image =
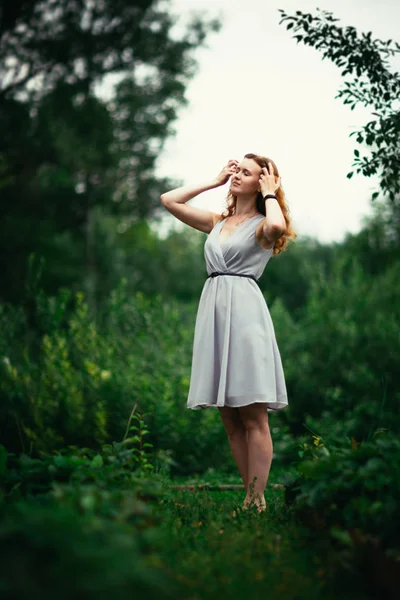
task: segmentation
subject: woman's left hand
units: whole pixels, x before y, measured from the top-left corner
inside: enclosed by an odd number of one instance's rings
[[[272,164],[270,162],[268,163],[269,173],[267,168],[263,167],[261,172],[259,182],[260,180],[260,189],[263,196],[267,194],[274,194],[280,186],[281,182],[281,177],[275,176]]]

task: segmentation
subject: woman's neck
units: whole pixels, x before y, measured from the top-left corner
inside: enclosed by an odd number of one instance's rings
[[[248,202],[236,202],[235,211],[235,215],[239,217],[243,217],[250,216],[257,214],[258,211],[256,206],[254,202],[254,200],[252,200]]]

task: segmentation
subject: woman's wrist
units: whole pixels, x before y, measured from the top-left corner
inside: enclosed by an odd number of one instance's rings
[[[217,179],[213,179],[210,184],[209,189],[213,189],[221,186],[225,184],[224,183],[218,182]]]

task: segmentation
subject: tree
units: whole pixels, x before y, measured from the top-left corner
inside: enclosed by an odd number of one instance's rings
[[[185,89],[196,68],[193,52],[203,44],[209,32],[218,30],[219,22],[194,16],[179,36],[173,30],[178,18],[169,12],[167,3],[156,0],[10,0],[3,3],[0,22],[0,185],[2,192],[0,235],[0,268],[2,272],[2,297],[16,301],[22,294],[29,254],[33,253],[46,259],[49,267],[44,275],[47,290],[53,292],[62,284],[81,286],[82,276],[93,307],[100,253],[97,248],[95,215],[113,215],[116,223],[148,218],[159,209],[159,194],[171,183],[154,176],[156,160],[167,137],[173,133],[172,124],[177,118],[179,108],[186,104]],[[96,97],[96,85],[110,74],[118,76],[119,81],[112,99],[106,102]]]
[[[398,203],[400,194],[400,147],[399,143],[400,125],[399,99],[400,95],[400,73],[392,73],[389,68],[389,58],[400,52],[400,45],[389,40],[372,39],[372,32],[363,33],[360,37],[354,27],[340,27],[334,23],[340,20],[333,17],[332,13],[318,9],[318,16],[298,11],[291,15],[287,14],[283,9],[278,9],[282,17],[280,23],[287,22],[286,29],[297,33],[293,37],[299,42],[314,47],[323,53],[323,59],[327,58],[343,70],[340,75],[351,77],[338,92],[336,98],[343,98],[344,104],[351,104],[351,111],[359,103],[372,108],[374,118],[358,131],[352,132],[359,144],[364,144],[371,148],[369,155],[361,156],[358,149],[353,150],[355,158],[352,166],[356,168],[356,172],[368,177],[379,173],[381,191],[388,196],[391,203]],[[378,191],[372,195],[372,201],[379,195]],[[354,172],[350,171],[346,177],[351,178]]]
[[[208,31],[218,29],[220,23],[215,20],[206,21],[195,15],[189,24],[184,36],[180,39],[173,38],[171,31],[178,18],[166,11],[166,2],[161,3],[156,0],[6,0],[2,4],[0,16],[0,37],[1,43],[0,66],[0,98],[28,97],[32,100],[46,94],[57,86],[57,82],[63,81],[75,87],[76,91],[86,91],[107,74],[114,73],[131,73],[142,65],[152,65],[156,77],[161,74],[183,81],[195,63],[190,57],[191,51],[203,43]]]

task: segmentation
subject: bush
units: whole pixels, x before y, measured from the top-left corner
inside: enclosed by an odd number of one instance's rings
[[[372,429],[390,423],[393,430],[400,431],[400,394],[398,386],[398,366],[400,362],[400,304],[398,300],[400,293],[400,264],[396,263],[382,275],[370,278],[355,260],[349,265],[336,262],[330,277],[322,273],[311,282],[311,289],[304,315],[293,327],[282,329],[280,336],[280,346],[286,375],[290,408],[283,416],[294,434],[302,433],[306,415],[320,419],[323,412],[333,425],[338,422],[352,420],[353,435],[360,439],[366,437]]]
[[[369,440],[358,441],[354,438],[333,442],[327,447],[324,439],[317,435],[313,436],[312,443],[302,444],[299,452],[298,477],[293,479],[287,490],[289,503],[293,503],[297,514],[318,529],[325,531],[329,529],[335,534],[341,530],[358,537],[370,536],[378,541],[393,556],[400,556],[400,481],[398,475],[398,466],[400,462],[400,440],[392,432],[377,430]]]
[[[0,324],[5,342],[0,348],[3,359],[0,363],[0,427],[2,443],[11,451],[36,455],[69,446],[98,448],[111,440],[122,440],[127,420],[133,408],[148,415],[147,423],[150,431],[149,442],[160,451],[169,453],[170,467],[182,474],[229,462],[229,449],[217,411],[210,410],[200,415],[186,409],[188,391],[196,309],[197,305],[186,305],[161,296],[147,297],[139,292],[133,297],[129,297],[123,280],[99,313],[96,322],[91,315],[83,295],[79,293],[73,298],[62,290],[56,298],[47,298],[40,292],[37,297],[35,317],[36,337],[30,331],[23,312],[10,306],[3,306]]]
[[[160,552],[167,542],[158,506],[163,494],[163,475],[153,472],[154,467],[149,460],[148,450],[152,445],[145,441],[147,432],[141,415],[137,415],[132,426],[130,421],[123,442],[104,445],[99,453],[87,448],[68,448],[55,455],[43,455],[40,460],[24,455],[17,457],[0,446],[0,550],[3,558],[0,568],[0,589],[4,597],[23,598],[30,596],[70,598],[106,598],[115,593],[118,598],[129,598],[138,593],[148,598],[173,598],[173,584],[160,557]]]

